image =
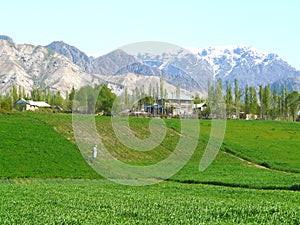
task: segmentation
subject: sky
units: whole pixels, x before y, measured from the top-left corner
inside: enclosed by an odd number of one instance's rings
[[[136,0],[30,0],[23,1],[19,0],[0,0],[0,34],[11,36],[16,43],[27,43],[37,45],[46,45],[54,41],[63,41],[78,48],[89,55],[101,55],[128,44],[146,41],[161,41],[185,47],[193,47],[204,48],[210,46],[239,45],[248,45],[258,49],[278,54],[284,60],[294,67],[300,70],[300,37],[300,0],[254,0],[250,1],[242,0]]]

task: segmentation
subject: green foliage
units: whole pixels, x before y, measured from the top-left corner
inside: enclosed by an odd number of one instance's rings
[[[223,118],[224,114],[224,110],[223,103],[225,103],[222,91],[222,80],[220,79],[215,83],[211,84],[210,80],[208,80],[208,96],[207,100],[208,110],[207,114],[214,114],[213,117],[222,118]]]
[[[228,81],[226,81],[226,90],[225,99],[226,109],[226,113],[227,117],[230,117],[231,113],[232,115],[233,110],[232,106],[233,106],[232,88]]]
[[[291,172],[300,173],[300,166],[299,162],[300,156],[300,124],[288,122],[270,121],[227,121],[226,136],[225,134],[224,145],[228,151],[233,153],[240,157],[256,163],[257,164],[267,163],[269,168]]]
[[[255,87],[250,87],[249,90],[249,112],[252,114],[257,114],[258,108],[258,102],[257,93],[255,89],[253,88]]]
[[[12,111],[13,107],[13,101],[12,97],[8,94],[6,94],[5,97],[0,99],[0,114],[3,113],[8,113]]]
[[[246,84],[245,91],[245,113],[248,114],[250,113],[250,96],[248,84]]]
[[[50,127],[44,123],[39,121],[35,114],[27,114],[3,115],[0,116],[0,134],[1,138],[0,153],[0,178],[30,177],[33,178],[53,178],[57,177],[64,178],[81,178],[85,177],[90,178],[100,177],[93,172],[86,162],[82,160],[82,156],[75,145],[71,143],[61,136]]]
[[[198,146],[190,162],[176,175],[171,179],[183,182],[190,181],[198,183],[213,183],[232,186],[259,188],[276,188],[289,189],[293,185],[299,185],[300,176],[299,159],[299,129],[298,124],[284,122],[231,120],[227,121],[227,131],[222,149],[213,163],[205,172],[200,173],[198,169],[200,159],[205,149],[210,133],[211,121],[204,119],[201,123],[201,133]],[[44,149],[41,155],[35,157],[48,158],[48,145],[53,152],[62,140],[57,136],[51,136],[51,127],[66,139],[75,144],[75,140],[72,131],[72,115],[56,114],[46,114],[34,113],[28,115],[23,119],[23,114],[10,116],[11,120],[3,119],[7,122],[2,124],[1,135],[4,143],[13,143],[17,139],[19,144],[12,149],[26,148],[29,152],[32,146],[38,146],[40,138],[45,140]],[[149,165],[165,159],[175,148],[180,138],[180,120],[165,120],[167,127],[167,135],[159,146],[151,151],[146,152],[133,150],[123,145],[114,134],[110,117],[96,117],[97,130],[103,138],[103,143],[113,156],[127,163],[142,165]],[[138,138],[146,138],[150,136],[149,125],[150,119],[142,118],[130,118],[130,127]],[[8,156],[5,165],[10,166],[10,174],[3,166],[2,177],[32,177],[31,170],[15,171],[13,156]],[[47,160],[43,166],[45,170],[41,176],[48,177],[53,174],[52,169],[58,167],[54,160]],[[70,154],[78,155],[78,150],[74,144],[66,148]],[[36,127],[44,127],[46,123],[48,130],[40,131],[38,136],[34,134]],[[262,169],[255,166],[267,162],[271,170]],[[23,133],[33,137],[22,144]],[[80,157],[71,163],[79,165],[85,161]],[[65,158],[58,156],[58,165],[64,165]],[[62,173],[62,177],[73,177],[72,170],[67,173]],[[28,161],[25,154],[20,156],[20,163]],[[36,158],[32,157],[32,164],[26,165],[30,168],[35,166]],[[246,159],[250,162],[255,162],[252,166],[247,162],[242,161],[234,156]],[[287,171],[288,173],[275,171],[277,170]],[[10,130],[8,134],[2,130]],[[56,176],[60,177],[60,173],[56,172]],[[9,146],[9,144],[2,144],[2,146]],[[12,132],[19,129],[21,132]],[[235,156],[228,155],[227,151]],[[13,142],[9,142],[13,136]],[[6,153],[12,155],[11,151]],[[39,137],[36,141],[35,137]]]
[[[234,89],[235,97],[234,104],[236,108],[236,115],[239,119],[240,109],[240,103],[242,95],[242,91],[243,90],[239,89],[238,81],[236,78],[234,81]]]
[[[64,102],[64,100],[62,96],[61,95],[60,91],[58,91],[58,92],[54,94],[51,96],[50,105],[58,107],[56,106],[58,106],[62,107]]]
[[[195,104],[199,104],[203,102],[204,102],[204,100],[200,98],[199,94],[198,94],[194,97],[193,102]]]
[[[250,190],[249,189],[231,188],[204,185],[182,184],[170,182],[164,182],[153,186],[139,187],[123,186],[104,181],[87,181],[79,180],[75,181],[59,180],[32,181],[28,183],[19,184],[17,179],[14,184],[0,184],[1,195],[0,200],[1,207],[0,212],[0,224],[7,224],[298,224],[300,219],[299,210],[300,192],[282,191]]]
[[[294,91],[290,93],[287,97],[287,103],[289,107],[290,111],[292,115],[292,120],[294,121],[296,120],[299,109],[300,96],[298,92]]]
[[[102,86],[96,85],[94,88],[90,86],[86,86],[81,88],[76,92],[75,99],[79,103],[79,107],[78,107],[81,112],[85,112],[89,114],[95,114],[93,113],[103,112],[104,115],[110,115],[111,113],[113,104],[116,98],[116,95],[112,93],[111,89],[108,88],[106,84],[100,85]]]
[[[86,163],[77,149],[72,131],[72,116],[67,114],[24,113],[26,114],[0,115],[0,133],[1,137],[0,154],[0,193],[0,224],[122,224],[126,223],[135,224],[266,224],[296,224],[300,221],[299,210],[300,193],[294,190],[299,190],[300,183],[299,150],[300,129],[299,124],[289,122],[229,120],[222,148],[217,157],[208,169],[199,173],[199,161],[206,147],[212,124],[209,120],[200,120],[201,131],[199,143],[192,158],[182,170],[167,181],[156,185],[143,187],[120,186],[104,180],[64,180],[60,178],[101,178]],[[97,130],[103,138],[103,142],[112,155],[127,163],[141,166],[155,163],[167,157],[174,149],[180,138],[180,120],[164,120],[168,128],[167,135],[160,146],[149,152],[141,152],[130,149],[119,143],[112,130],[110,117],[96,117]],[[146,138],[150,136],[149,125],[150,119],[130,118],[130,127],[138,138]],[[257,164],[265,165],[271,169],[260,168]],[[52,178],[39,180],[33,178]],[[244,161],[236,156],[249,160]]]
[[[96,112],[103,112],[105,116],[106,115],[111,115],[113,105],[116,98],[116,94],[112,93],[111,89],[106,86],[108,85],[101,85],[103,86],[99,86],[95,87],[95,88],[99,94],[98,95],[96,103]]]

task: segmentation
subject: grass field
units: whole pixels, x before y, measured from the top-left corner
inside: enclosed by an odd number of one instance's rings
[[[31,116],[26,116],[19,114],[21,115],[0,115],[0,135],[1,139],[0,152],[0,177],[5,178],[25,177],[36,178],[100,178],[88,165],[82,158],[82,157],[76,146],[72,143],[64,138],[51,127],[44,123],[32,118]]]
[[[191,159],[182,170],[167,181],[152,186],[138,187],[122,186],[107,181],[91,169],[82,156],[76,145],[72,128],[72,116],[63,114],[52,114],[26,113],[11,115],[0,115],[0,134],[1,138],[0,151],[0,224],[7,224],[299,224],[300,180],[300,124],[275,121],[227,121],[226,133],[222,147],[215,160],[205,172],[199,172],[199,163],[207,143],[212,121],[200,120],[201,133],[198,145]],[[103,142],[112,155],[129,164],[148,165],[162,160],[172,152],[180,137],[180,120],[164,120],[168,128],[166,137],[160,146],[150,152],[138,152],[127,148],[118,141],[112,130],[109,117],[96,117],[96,123],[98,132],[105,136]],[[130,125],[138,137],[144,138],[150,135],[148,128],[149,119],[131,118]]]
[[[42,180],[29,183],[9,184],[0,184],[1,195],[0,200],[1,207],[0,212],[0,224],[7,224],[299,224],[300,217],[299,212],[300,208],[299,203],[300,197],[299,192],[255,190],[214,186],[185,184],[166,182],[151,186],[137,187],[116,185],[104,180],[100,181],[76,181],[60,180],[56,181]]]

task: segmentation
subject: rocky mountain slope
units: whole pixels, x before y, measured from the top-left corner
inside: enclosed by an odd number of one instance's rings
[[[157,88],[159,88],[160,82],[160,77],[154,76],[148,76],[140,75],[132,73],[126,73],[128,74],[118,75],[109,75],[111,76],[103,75],[95,75],[107,82],[109,87],[113,90],[112,91],[118,95],[123,95],[125,91],[125,88],[127,88],[129,94],[131,94],[136,90],[134,89],[139,88],[139,91],[143,89],[145,94],[147,95],[153,93],[153,89],[156,91]],[[164,82],[164,88],[167,92],[168,95],[176,97],[176,91],[177,87],[167,82]],[[181,89],[180,93],[183,94],[187,96],[191,96],[195,94],[196,93],[191,93],[191,92],[184,89]]]
[[[230,83],[234,83],[234,79],[238,79],[242,87],[247,83],[251,86],[254,86],[270,84],[288,78],[292,78],[298,77],[300,73],[277,55],[277,54],[262,51],[249,46],[228,46],[226,47],[212,47],[204,49],[193,49],[192,52],[204,61],[213,73],[215,78],[220,78],[224,80],[228,80]]]
[[[148,88],[150,84],[154,87],[159,84],[159,77],[143,76],[139,76],[132,74],[115,75],[111,76],[107,75],[109,69],[118,71],[122,65],[121,61],[126,65],[132,60],[136,61],[133,56],[129,56],[120,50],[112,52],[93,61],[93,64],[97,65],[97,62],[105,62],[99,69],[107,73],[103,75],[95,74],[84,70],[86,57],[85,54],[74,48],[69,49],[69,45],[60,42],[55,44],[61,46],[62,49],[56,49],[67,55],[67,57],[57,52],[41,46],[36,46],[28,44],[17,44],[4,40],[0,40],[0,95],[8,93],[13,85],[24,88],[26,93],[30,93],[33,87],[42,87],[50,90],[54,92],[60,91],[63,97],[65,97],[65,93],[70,91],[73,85],[77,90],[82,86],[100,84],[104,82],[117,94],[123,94],[126,85],[130,94],[136,87],[140,88],[143,86]],[[177,88],[165,82],[165,87],[169,93]],[[75,65],[71,59],[76,61],[80,65]],[[190,95],[193,93],[185,92]],[[78,58],[82,59],[81,62]]]
[[[207,84],[208,80],[218,79],[227,80],[233,85],[235,79],[238,79],[240,86],[244,87],[246,83],[250,86],[258,87],[260,85],[272,84],[287,79],[290,81],[285,83],[291,88],[300,89],[297,82],[293,83],[300,76],[300,72],[291,66],[276,54],[259,50],[249,46],[228,46],[224,47],[211,47],[203,49],[195,48],[184,49],[182,48],[168,52],[167,51],[160,54],[152,54],[148,52],[141,52],[137,54],[130,54],[122,50],[116,50],[108,54],[92,60],[88,72],[109,75],[118,75],[132,73],[148,76],[154,76],[163,77],[164,80],[174,85],[180,84],[182,88],[191,91],[206,92]]]
[[[75,64],[82,68],[83,70],[88,71],[90,70],[91,66],[91,61],[89,57],[86,54],[75,47],[67,44],[62,41],[55,41],[44,47],[46,47],[48,49],[56,52],[67,57],[68,58]]]
[[[131,55],[120,49],[115,50],[107,54],[94,59],[86,57],[82,57],[83,53],[78,49],[74,49],[74,47],[60,42],[53,42],[49,45],[45,47],[49,49],[54,50],[59,53],[64,55],[74,62],[75,64],[79,66],[88,73],[106,75],[123,75],[128,73],[132,73],[140,75],[151,76],[163,77],[165,81],[175,86],[180,84],[181,88],[191,91],[195,91],[203,94],[207,84],[207,76],[204,82],[198,75],[193,77],[176,66],[176,64],[172,65],[172,64],[167,65],[163,68],[159,68],[149,62],[150,61],[145,62],[138,57]],[[82,59],[87,59],[83,62]],[[192,61],[190,66],[193,66]],[[79,52],[82,54],[77,54]],[[201,72],[203,75],[203,70]]]
[[[14,43],[13,39],[11,37],[4,35],[0,35],[0,40],[5,40],[9,42]]]
[[[3,94],[9,91],[12,85],[24,87],[27,94],[34,87],[40,87],[49,88],[53,91],[60,91],[63,95],[66,91],[70,91],[73,85],[76,89],[84,85],[103,82],[101,79],[85,72],[66,57],[55,52],[47,49],[45,47],[26,44],[15,44],[4,40],[0,40],[0,93]]]
[[[8,92],[12,84],[23,86],[28,93],[34,87],[41,86],[55,91],[59,90],[63,93],[70,90],[73,85],[76,89],[83,85],[99,84],[106,81],[117,94],[123,92],[125,86],[132,88],[135,84],[139,87],[151,84],[156,85],[160,77],[164,78],[169,94],[178,84],[190,94],[195,92],[205,96],[208,80],[218,79],[227,80],[233,85],[234,79],[238,79],[241,87],[247,85],[257,87],[261,85],[270,84],[274,86],[286,85],[289,89],[300,90],[300,73],[277,55],[273,53],[264,52],[248,46],[211,47],[203,49],[194,48],[188,49],[179,48],[155,54],[147,52],[129,53],[124,50],[119,49],[94,59],[90,57],[75,47],[62,42],[53,42],[45,47],[26,44],[15,44],[9,36],[0,35],[0,94]]]

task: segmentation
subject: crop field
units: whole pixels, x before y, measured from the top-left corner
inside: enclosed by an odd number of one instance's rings
[[[83,158],[76,145],[72,125],[72,116],[64,114],[23,113],[25,114],[0,115],[0,224],[300,224],[300,123],[272,121],[227,121],[227,128],[222,147],[213,163],[203,172],[199,172],[199,163],[207,143],[211,128],[211,120],[200,120],[200,138],[193,156],[183,169],[167,180],[155,185],[138,187],[119,185],[106,180],[96,173]],[[114,134],[109,117],[96,117],[97,130],[103,137],[103,143],[113,156],[129,164],[138,165],[148,165],[161,161],[173,151],[180,137],[180,120],[166,118],[167,134],[160,146],[148,152],[139,152],[122,145]],[[130,118],[130,127],[137,137],[144,138],[150,135],[148,128],[150,119],[142,118]]]
[[[255,190],[204,185],[184,184],[169,182],[164,182],[157,185],[140,187],[122,186],[103,180],[92,181],[74,180],[44,180],[40,181],[32,181],[28,183],[0,184],[1,195],[0,223],[5,224],[298,224],[300,218],[299,213],[299,192]]]

